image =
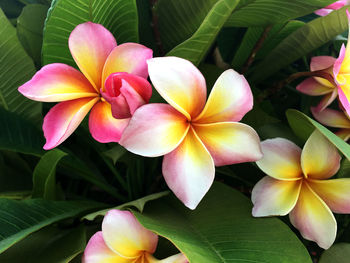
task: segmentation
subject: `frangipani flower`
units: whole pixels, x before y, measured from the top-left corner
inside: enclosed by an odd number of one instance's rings
[[[123,211],[114,209],[109,211],[104,218],[102,224],[102,230],[94,234],[90,239],[85,249],[82,262],[85,263],[186,263],[188,262],[185,256],[180,253],[163,260],[159,260],[153,257],[158,241],[158,236],[145,228],[140,224],[132,213],[128,211]]]
[[[336,85],[328,80],[324,78],[318,77],[309,77],[299,84],[296,88],[299,91],[305,94],[312,96],[319,96],[324,95],[323,99],[322,99],[317,107],[318,112],[324,109],[329,105],[337,98],[338,94]],[[334,57],[328,56],[317,56],[311,58],[310,69],[312,72],[321,70],[329,74],[333,75],[333,66],[336,60]]]
[[[332,12],[332,11],[337,10],[341,8],[346,5],[350,4],[350,1],[348,0],[339,0],[329,5],[324,8],[318,10],[314,12],[316,14],[320,16],[325,16]]]
[[[350,138],[350,120],[349,116],[345,113],[344,112],[328,108],[323,110],[324,111],[318,112],[315,108],[311,108],[311,111],[316,120],[317,120],[321,123],[327,126],[335,128],[340,128],[335,134],[341,138],[345,141],[348,141]]]
[[[19,91],[25,96],[33,100],[47,102],[61,102],[52,108],[44,118],[43,129],[46,142],[44,149],[52,149],[68,138],[79,125],[90,110],[89,123],[89,128],[92,135],[98,142],[118,142],[122,132],[129,122],[131,112],[118,119],[113,118],[111,111],[111,105],[101,98],[101,92],[105,92],[105,80],[113,73],[119,72],[120,85],[109,81],[110,85],[116,84],[108,89],[114,88],[115,95],[119,95],[121,101],[128,94],[134,93],[118,105],[126,109],[131,105],[132,110],[141,104],[140,100],[134,103],[135,97],[143,97],[143,103],[148,102],[151,94],[151,86],[147,81],[148,73],[146,60],[152,57],[152,50],[135,43],[126,43],[118,46],[112,34],[101,25],[89,22],[77,26],[72,32],[69,38],[69,47],[72,55],[81,72],[65,64],[57,63],[47,65],[37,72],[31,80],[19,87]]]
[[[151,81],[159,93],[170,105],[161,103],[145,105],[136,110],[128,126],[123,133],[120,144],[130,151],[137,154],[150,157],[165,155],[162,169],[164,177],[169,187],[175,194],[187,207],[194,209],[209,189],[214,179],[215,171],[215,165],[219,166],[237,163],[256,161],[262,157],[259,138],[256,132],[249,126],[238,122],[253,107],[253,99],[249,85],[244,77],[232,70],[225,71],[217,80],[206,103],[206,85],[204,77],[196,67],[188,61],[177,57],[165,57],[148,60],[148,68]]]
[[[252,213],[256,217],[281,215],[281,216],[289,214],[290,221],[300,232],[305,239],[315,241],[321,248],[328,249],[335,240],[337,228],[337,224],[332,212],[339,213],[350,213],[350,179],[338,179],[326,180],[336,174],[339,168],[341,158],[336,148],[318,131],[314,131],[305,144],[303,150],[290,141],[282,138],[269,139],[262,142],[263,158],[257,162],[258,167],[268,175],[262,179],[254,186],[252,194],[252,201],[254,205]]]

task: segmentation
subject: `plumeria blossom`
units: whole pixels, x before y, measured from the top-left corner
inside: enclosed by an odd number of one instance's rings
[[[327,126],[335,128],[339,128],[339,130],[334,133],[345,141],[348,141],[350,138],[350,117],[344,112],[328,108],[320,112],[315,109],[312,106],[311,111],[316,120],[317,120],[321,123]]]
[[[318,111],[322,111],[324,109],[329,105],[337,98],[338,94],[337,87],[335,84],[324,78],[318,77],[309,77],[299,84],[296,88],[299,91],[305,94],[312,96],[324,96],[318,105],[317,108]],[[320,70],[333,76],[333,66],[336,60],[336,58],[329,56],[316,56],[311,59],[310,68],[311,72]]]
[[[290,221],[300,232],[302,236],[306,239],[314,241],[322,248],[327,249],[333,244],[336,236],[337,224],[332,212],[339,213],[350,213],[350,179],[336,179],[326,180],[336,174],[339,168],[341,158],[336,148],[319,131],[315,130],[311,135],[305,144],[302,150],[291,141],[281,138],[269,139],[262,142],[262,150],[264,154],[263,158],[257,162],[258,167],[268,175],[260,180],[253,188],[252,197],[252,201],[254,205],[252,213],[254,217],[285,215],[289,214]]]
[[[339,0],[329,5],[324,8],[318,10],[314,12],[316,14],[320,16],[325,16],[332,12],[332,11],[337,10],[345,6],[350,4],[350,1],[348,0]]]
[[[188,263],[186,257],[180,253],[163,260],[159,260],[153,257],[158,241],[158,236],[142,226],[131,212],[114,209],[109,211],[104,218],[102,224],[102,230],[94,234],[90,239],[85,249],[82,262],[85,263]]]
[[[33,100],[47,102],[60,102],[52,108],[44,118],[43,129],[46,142],[44,149],[52,149],[68,138],[91,110],[89,118],[89,128],[93,138],[102,143],[113,142],[118,142],[124,129],[127,125],[132,113],[141,105],[148,102],[151,95],[152,87],[147,81],[148,73],[146,60],[152,57],[152,50],[142,45],[134,43],[126,43],[117,46],[116,41],[111,33],[101,25],[89,22],[77,26],[70,35],[68,44],[72,55],[81,72],[68,65],[57,63],[47,65],[37,72],[31,80],[19,87],[19,91],[25,96]],[[113,117],[111,111],[111,103],[114,112],[118,119]],[[102,98],[101,94],[105,94],[106,100]]]
[[[162,172],[168,186],[187,207],[194,209],[209,189],[213,182],[215,173],[215,165],[219,166],[237,163],[256,161],[262,157],[259,138],[256,132],[249,126],[238,122],[253,107],[253,99],[249,84],[243,76],[232,70],[225,71],[217,80],[206,103],[206,85],[204,77],[196,67],[189,61],[176,57],[153,58],[147,61],[150,78],[155,88],[159,93],[169,104],[158,103],[144,105],[136,110],[128,126],[123,133],[120,143],[128,150],[139,155],[151,157],[165,155],[163,161]]]

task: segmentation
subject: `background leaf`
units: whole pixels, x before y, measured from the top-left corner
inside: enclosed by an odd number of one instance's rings
[[[334,245],[329,249],[325,251],[324,252],[321,257],[319,263],[347,263],[349,262],[350,254],[350,244],[348,243],[339,243]]]

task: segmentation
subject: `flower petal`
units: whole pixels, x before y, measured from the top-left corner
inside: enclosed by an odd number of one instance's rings
[[[299,92],[312,96],[317,96],[326,94],[331,93],[334,89],[334,87],[331,88],[322,84],[315,80],[315,78],[311,77],[310,77],[301,82],[296,88]]]
[[[304,176],[314,179],[326,179],[332,176],[339,170],[341,158],[336,148],[326,137],[322,135],[319,131],[315,130],[311,135],[305,144],[301,156],[301,164]]]
[[[315,107],[311,107],[311,111],[316,120],[323,124],[327,126],[338,128],[350,128],[350,120],[343,112],[335,110],[329,108],[322,110],[324,111],[318,112]]]
[[[71,135],[79,125],[90,110],[93,106],[100,98],[83,98],[74,100],[62,102],[54,106],[47,114],[44,119],[43,126],[44,135],[46,139],[46,144],[44,145],[44,149],[47,150],[51,149],[59,145]]]
[[[262,158],[262,154],[260,144],[260,140],[254,129],[247,125],[235,122],[220,122],[222,123],[202,124],[192,124],[195,131],[200,139],[206,147],[214,160],[216,166],[230,165],[230,164],[246,162],[254,162]]]
[[[283,216],[288,214],[294,207],[298,199],[299,194],[302,182],[302,180],[291,181],[279,180],[266,176],[255,185],[252,191],[252,201],[254,205],[252,212],[252,215],[256,217],[271,216]]]
[[[191,127],[186,136],[180,145],[175,150],[164,156],[162,170],[166,183],[176,196],[190,209],[195,209],[209,189],[213,182],[215,173],[214,163],[208,151],[195,133],[194,129]]]
[[[31,80],[27,82],[18,88],[19,92],[28,98],[36,101],[53,102],[65,101],[80,98],[97,96],[98,94],[81,72],[67,65],[59,63],[55,63],[44,66],[36,73]]]
[[[230,121],[240,121],[245,114],[253,108],[253,96],[249,85],[244,76],[230,69],[221,74],[214,85],[204,109],[198,117],[193,121],[201,123],[225,122]]]
[[[300,192],[298,201],[296,205],[289,215],[291,223],[299,230],[301,234],[305,239],[315,241],[321,248],[328,249],[332,245],[334,241],[336,236],[337,226],[336,221],[331,211],[328,207],[316,193],[310,188],[308,184],[304,181]]]
[[[324,70],[328,73],[331,74],[333,73],[333,69],[332,67],[334,64],[336,60],[336,58],[329,56],[315,56],[317,57],[312,57],[310,65],[310,70],[313,71]],[[319,77],[315,77],[315,80],[321,84],[328,87],[333,88],[334,88],[334,85],[326,79]]]
[[[319,103],[316,108],[317,111],[322,111],[330,105],[338,96],[338,90],[336,87],[332,92],[327,94],[323,97]]]
[[[182,113],[189,119],[194,118],[203,110],[206,99],[206,86],[204,77],[196,67],[190,61],[176,57],[161,57],[159,58],[154,58],[147,61],[150,78],[154,86],[159,93],[169,104]]]
[[[129,122],[130,118],[122,119],[117,119],[112,116],[111,106],[109,103],[100,101],[92,109],[89,118],[89,129],[92,136],[96,141],[103,143],[115,142],[119,142],[122,134]]]
[[[133,74],[141,77],[147,79],[148,75],[147,63],[146,62],[147,60],[152,58],[153,54],[152,50],[140,44],[134,43],[124,43],[114,48],[108,57],[105,65],[103,70],[102,87],[103,87],[105,81],[110,74],[118,72],[125,72]]]
[[[302,172],[300,163],[301,149],[296,145],[292,142],[286,139],[282,138],[276,138],[263,141],[261,144],[263,154],[263,158],[256,162],[259,168],[265,173],[270,176],[280,180],[296,180],[301,178]]]
[[[174,255],[167,258],[159,261],[159,263],[188,263],[188,261],[186,257],[181,253]]]
[[[336,135],[345,141],[348,141],[350,138],[350,129],[341,129],[336,132],[335,133]]]
[[[68,43],[70,51],[76,63],[81,71],[94,87],[98,93],[99,92],[103,68],[107,58],[111,52],[117,45],[117,44],[112,34],[105,28],[101,25],[90,22],[86,22],[77,26],[70,35]]]
[[[120,255],[124,257],[134,258],[141,255],[143,252],[153,253],[156,249],[158,241],[158,236],[152,232],[143,227],[137,220],[135,216],[129,211],[123,211],[114,209],[108,211],[103,220],[102,225],[102,229],[103,237],[108,247]]]
[[[128,150],[139,155],[151,157],[160,156],[168,153],[175,149],[180,144],[187,133],[189,126],[184,116],[169,105],[158,103],[156,104],[148,104],[139,108],[132,117],[128,126],[125,130],[119,143]]]
[[[95,233],[90,239],[85,249],[84,254],[82,260],[83,263],[132,263],[134,259],[130,259],[124,258],[120,256],[107,247],[103,238],[102,231],[98,231],[100,232]]]
[[[343,179],[321,180],[308,180],[308,184],[327,205],[333,212],[338,213],[346,214],[350,213],[350,178],[341,178]]]
[[[346,86],[346,85],[338,87],[338,89],[339,99],[343,107],[346,111],[349,116],[350,114],[350,91],[349,89],[350,85],[350,81],[349,83],[349,87]],[[349,92],[345,93],[345,91],[346,90]]]

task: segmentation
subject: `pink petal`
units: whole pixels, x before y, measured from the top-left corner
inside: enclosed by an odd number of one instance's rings
[[[31,80],[27,82],[18,88],[19,92],[28,98],[36,101],[53,102],[65,101],[80,98],[97,96],[98,94],[81,72],[67,65],[59,63],[55,63],[44,66],[36,73]]]
[[[316,193],[312,190],[308,184],[304,181],[300,192],[298,201],[296,205],[289,215],[291,223],[298,229],[303,237],[308,240],[315,241],[321,248],[328,249],[332,245],[334,241],[336,236],[337,226],[336,221],[331,211],[328,207]]]
[[[316,129],[311,135],[305,144],[301,156],[301,164],[304,176],[314,179],[325,179],[329,178],[335,174],[339,170],[341,158],[336,147],[323,135]]]
[[[276,179],[289,181],[292,180],[297,180],[301,178],[302,174],[301,165],[300,163],[301,149],[296,145],[292,142],[286,139],[282,138],[276,138],[263,141],[261,144],[263,154],[263,158],[256,162],[259,168],[268,175]]]
[[[298,199],[301,186],[302,180],[291,181],[279,180],[273,178],[268,176],[264,176],[254,187],[252,193],[252,201],[254,205],[252,212],[252,215],[256,217],[273,216],[283,216],[288,214],[294,207]]]
[[[337,85],[342,85],[345,83],[341,83],[344,81],[341,78],[339,83],[338,76],[338,75],[342,66],[342,64],[345,58],[346,49],[344,44],[342,44],[340,51],[339,56],[336,60],[334,64],[333,71],[333,73],[334,79]]]
[[[130,118],[122,119],[117,119],[112,116],[111,106],[109,103],[100,101],[92,109],[89,118],[89,129],[92,136],[96,141],[103,143],[115,142],[119,142],[122,134],[129,122]]]
[[[339,99],[343,107],[346,111],[349,116],[350,114],[350,93],[349,91],[349,96],[346,96],[344,92],[343,87],[339,86],[338,89]]]
[[[260,140],[254,129],[247,125],[235,122],[220,122],[222,123],[202,124],[192,124],[195,131],[200,139],[206,147],[214,160],[216,166],[230,165],[230,164],[246,162],[254,162],[262,158],[262,154],[260,144]]]
[[[101,25],[90,22],[86,22],[77,26],[70,35],[69,40],[69,49],[76,63],[81,71],[95,88],[98,93],[100,89],[103,68],[107,58],[111,52],[117,45],[117,44],[112,34],[105,28]]]
[[[160,156],[168,153],[175,149],[180,144],[187,133],[189,126],[185,117],[169,105],[157,103],[159,104],[148,104],[141,107],[135,112],[128,126],[125,130],[119,143],[128,150],[139,155],[151,157]]]
[[[79,125],[90,110],[96,102],[98,102],[99,98],[83,98],[74,100],[62,102],[54,106],[47,114],[44,119],[43,126],[44,135],[46,139],[46,144],[44,145],[44,149],[47,150],[51,149],[59,145],[71,135]]]
[[[163,175],[168,186],[179,199],[190,209],[195,209],[209,189],[213,182],[215,173],[214,163],[208,151],[195,133],[193,129],[191,128],[182,142],[175,150],[164,156],[163,165]]]
[[[185,256],[183,254],[179,253],[179,254],[174,255],[162,260],[158,261],[158,263],[189,263],[189,262]]]
[[[336,60],[337,59],[331,56],[316,56],[311,58],[310,66],[310,70],[312,71],[316,71],[320,70],[327,69],[333,66]],[[331,69],[330,72],[328,73],[331,73]]]
[[[324,125],[337,128],[350,128],[350,120],[343,112],[327,108],[320,112],[315,108],[311,106],[311,111],[316,120],[323,124]]]
[[[316,108],[317,111],[322,111],[330,105],[338,96],[338,89],[336,88],[334,88],[332,92],[327,94],[323,97],[319,103]]]
[[[204,109],[198,117],[193,121],[201,123],[225,122],[230,121],[240,121],[246,113],[252,109],[253,105],[253,96],[249,85],[244,76],[230,69],[222,73],[216,82],[212,90]]]
[[[190,61],[176,57],[162,57],[158,58],[154,58],[147,61],[148,65],[148,68],[151,80],[154,86],[161,96],[172,106],[177,110],[186,116],[189,120],[196,117],[203,109],[206,101],[206,86],[204,77],[196,67]]]
[[[312,96],[317,96],[326,94],[330,93],[335,89],[324,85],[318,82],[315,78],[311,77],[310,77],[301,82],[296,88],[296,89],[302,93]]]
[[[328,9],[324,8],[322,9],[316,10],[314,13],[320,16],[325,16],[332,12],[333,11],[335,10],[331,9]]]
[[[103,237],[108,247],[120,255],[124,257],[135,258],[142,255],[145,252],[153,254],[156,249],[158,241],[158,236],[152,232],[143,227],[137,220],[133,214],[129,211],[123,211],[115,209],[108,211],[103,220],[102,225],[102,229]]]

